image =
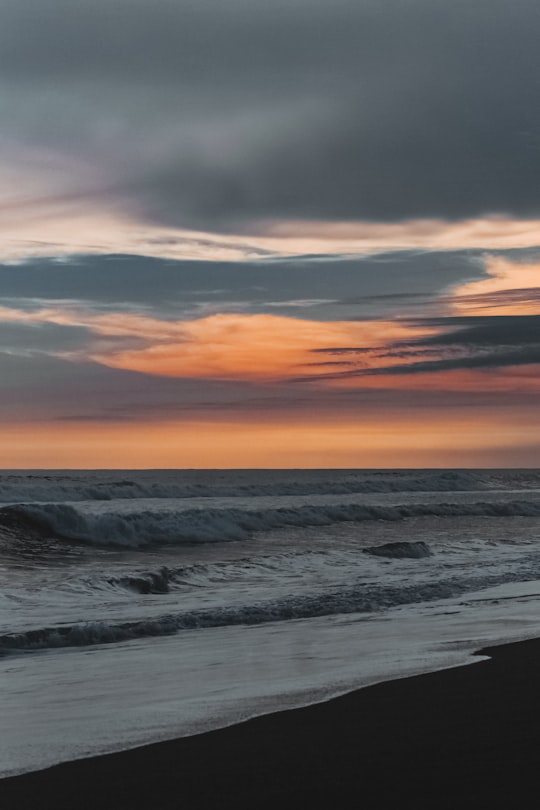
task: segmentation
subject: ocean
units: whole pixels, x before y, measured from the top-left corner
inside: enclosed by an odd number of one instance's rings
[[[368,684],[471,662],[470,653],[487,645],[538,636],[540,631],[540,470],[502,470],[2,471],[0,484],[0,777],[40,769],[57,763],[222,727],[265,713],[324,700]]]

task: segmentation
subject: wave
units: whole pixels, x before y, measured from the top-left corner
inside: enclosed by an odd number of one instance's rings
[[[436,517],[440,518],[465,516],[494,517],[540,517],[540,501],[517,500],[467,503],[423,503],[392,506],[382,506],[362,504],[309,505],[287,508],[244,510],[231,508],[215,509],[190,509],[182,511],[147,511],[128,513],[85,514],[69,504],[21,504],[0,508],[0,526],[15,527],[47,537],[51,535],[62,539],[102,546],[116,546],[134,548],[155,544],[174,544],[249,540],[255,533],[290,527],[320,527],[342,522],[397,521],[420,517]]]
[[[400,559],[407,558],[418,559],[431,556],[432,552],[428,545],[423,541],[397,541],[374,546],[370,546],[363,549],[363,553],[379,557]]]
[[[21,632],[0,634],[0,654],[108,644],[143,638],[175,634],[180,631],[250,625],[314,618],[354,613],[371,614],[404,605],[435,601],[460,596],[466,593],[510,582],[537,579],[540,573],[540,563],[524,576],[523,572],[496,574],[465,579],[451,578],[433,583],[398,586],[379,586],[362,583],[353,588],[313,595],[290,596],[277,600],[254,603],[247,605],[203,609],[164,615],[150,619],[117,623],[100,621],[86,622],[33,629]]]
[[[143,499],[276,496],[323,494],[358,494],[362,493],[467,491],[489,489],[501,483],[495,474],[483,471],[433,470],[429,471],[336,471],[323,477],[319,474],[305,474],[295,479],[289,475],[284,476],[277,473],[275,481],[255,480],[259,477],[255,472],[247,482],[246,475],[231,473],[231,483],[215,481],[202,482],[186,480],[186,474],[178,474],[180,481],[170,480],[171,476],[142,477],[141,479],[109,476],[94,473],[69,475],[0,475],[0,502],[69,502],[86,500]],[[540,486],[540,477],[522,474],[516,478],[518,487]]]
[[[164,565],[159,570],[118,577],[108,577],[105,581],[107,585],[114,587],[119,587],[142,595],[155,594],[166,594],[170,592],[171,585],[179,573],[171,570]]]

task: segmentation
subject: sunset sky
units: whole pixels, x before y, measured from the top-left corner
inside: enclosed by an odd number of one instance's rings
[[[540,4],[533,0],[47,0],[0,0],[0,466],[5,468],[160,467],[321,467],[540,466]]]

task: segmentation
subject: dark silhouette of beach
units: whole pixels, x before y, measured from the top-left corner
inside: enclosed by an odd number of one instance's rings
[[[74,762],[0,781],[0,806],[5,810],[163,810],[290,808],[428,808],[436,810],[488,807],[525,808],[540,806],[539,764],[540,746],[540,640],[533,640],[483,650],[493,658],[471,665],[372,686],[322,704],[261,717],[223,730]]]

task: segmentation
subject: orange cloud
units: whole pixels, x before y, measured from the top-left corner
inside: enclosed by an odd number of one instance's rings
[[[91,347],[73,352],[57,352],[58,356],[74,360],[90,360],[109,367],[168,377],[184,377],[229,380],[272,380],[291,377],[312,377],[322,367],[336,359],[333,354],[327,356],[324,352],[335,350],[337,358],[343,355],[357,368],[368,368],[388,361],[380,358],[392,343],[435,333],[434,329],[419,330],[398,321],[321,322],[266,315],[219,314],[191,321],[170,321],[129,313],[95,313],[75,308],[48,307],[30,311],[0,307],[0,320],[37,324],[46,322],[67,326],[84,326],[98,336],[113,338],[134,337],[147,345],[142,348],[121,351],[114,348],[114,343],[105,351],[93,351]]]
[[[35,324],[46,323],[68,326],[84,326],[100,337],[132,337],[149,344],[143,348],[124,351],[112,349],[94,353],[91,348],[74,352],[56,353],[67,359],[87,359],[107,366],[162,376],[248,380],[270,380],[275,378],[314,374],[313,367],[326,358],[317,351],[349,349],[358,349],[358,354],[351,352],[357,366],[368,367],[374,364],[369,352],[383,349],[395,342],[419,335],[417,331],[404,323],[389,321],[339,322],[319,322],[268,315],[221,314],[190,321],[170,321],[127,313],[95,313],[75,308],[48,307],[30,311],[0,307],[0,320]],[[430,329],[423,333],[431,334],[436,330]]]
[[[313,353],[313,349],[337,349],[344,347],[375,348],[393,341],[405,339],[412,332],[407,326],[392,322],[317,322],[266,315],[237,315],[223,314],[171,326],[169,330],[179,329],[179,341],[169,332],[168,339],[163,340],[164,322],[138,318],[139,334],[155,342],[149,348],[93,356],[94,360],[109,366],[165,376],[266,380],[287,376],[313,373],[313,366],[321,356]]]
[[[499,315],[538,314],[540,307],[540,263],[524,264],[512,262],[498,256],[486,256],[485,261],[488,277],[454,287],[451,303],[454,309],[463,314]]]

